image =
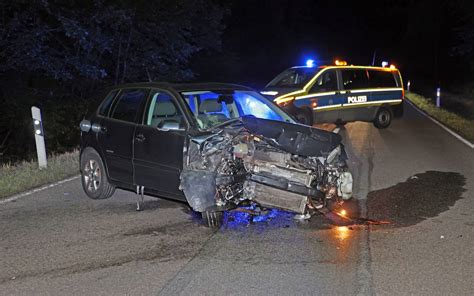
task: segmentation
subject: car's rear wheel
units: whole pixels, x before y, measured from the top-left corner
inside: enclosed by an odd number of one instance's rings
[[[393,115],[392,114],[391,110],[385,107],[381,107],[378,111],[376,116],[373,122],[375,127],[379,128],[380,129],[387,128],[391,123]]]
[[[94,199],[105,199],[111,197],[115,191],[115,187],[109,183],[103,162],[99,154],[94,150],[88,147],[83,153],[81,157],[81,174],[82,186],[84,191],[89,198]]]
[[[307,109],[299,109],[295,115],[295,117],[297,120],[299,122],[306,125],[312,126],[313,124],[313,115],[311,110]]]
[[[203,221],[209,228],[218,229],[222,225],[223,221],[223,212],[213,211],[205,211],[201,213]]]

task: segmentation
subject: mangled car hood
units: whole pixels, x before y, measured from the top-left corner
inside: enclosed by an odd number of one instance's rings
[[[304,156],[320,156],[331,151],[341,143],[341,136],[337,134],[304,125],[256,118],[247,116],[241,118],[244,127],[253,134],[260,136],[264,138],[271,139],[269,143],[280,149],[293,154]]]

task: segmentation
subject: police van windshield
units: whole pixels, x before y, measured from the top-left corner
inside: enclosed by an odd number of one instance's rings
[[[290,122],[295,123],[292,118],[277,106],[254,91],[239,91],[227,90],[213,91],[189,91],[181,93],[195,117],[200,129],[207,129],[225,122],[234,119],[244,116],[254,116],[259,118]]]
[[[269,83],[268,83],[267,87],[292,88],[301,88],[312,78],[313,78],[315,74],[321,70],[321,69],[313,67],[297,67],[288,69],[281,73],[277,76]]]

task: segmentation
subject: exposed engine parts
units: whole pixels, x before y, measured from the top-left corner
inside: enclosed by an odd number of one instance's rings
[[[245,201],[255,202],[263,207],[282,209],[304,215],[313,204],[324,205],[330,202],[340,203],[352,197],[352,176],[346,165],[346,156],[338,135],[300,125],[287,125],[280,123],[269,128],[267,120],[252,118],[248,118],[234,123],[215,133],[191,139],[185,155],[184,167],[181,176],[181,187],[191,207],[196,211],[221,210],[232,208]]]

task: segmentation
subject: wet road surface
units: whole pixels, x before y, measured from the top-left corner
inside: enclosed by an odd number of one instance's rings
[[[300,295],[304,294],[317,295],[472,295],[474,288],[474,214],[474,151],[406,105],[405,118],[395,121],[388,130],[377,130],[369,123],[352,123],[341,129],[355,179],[355,198],[347,207],[349,215],[392,222],[387,225],[361,225],[339,226],[325,216],[315,216],[308,222],[296,222],[290,213],[271,211],[263,217],[252,217],[244,213],[231,213],[226,216],[226,223],[219,231],[213,231],[203,226],[184,204],[147,197],[144,212],[135,212],[135,194],[119,190],[110,200],[96,201],[86,198],[77,179],[0,206],[0,295],[22,294],[80,295],[89,294],[142,295]]]

